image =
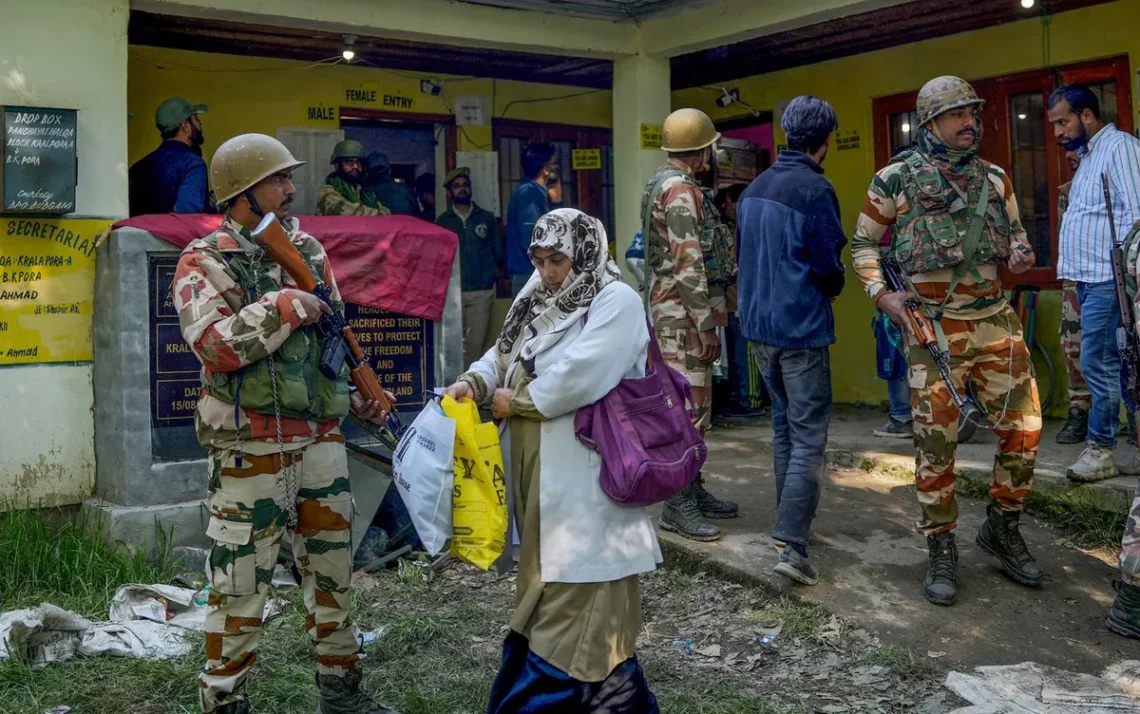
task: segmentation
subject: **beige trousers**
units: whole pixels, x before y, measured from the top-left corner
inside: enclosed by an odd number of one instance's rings
[[[464,328],[463,347],[464,365],[470,365],[482,356],[488,332],[495,293],[494,289],[481,291],[466,291],[462,293],[463,320]]]

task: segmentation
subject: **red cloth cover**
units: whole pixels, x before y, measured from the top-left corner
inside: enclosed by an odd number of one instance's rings
[[[448,230],[416,218],[405,216],[354,217],[347,216],[299,216],[300,228],[319,240],[330,257],[334,275],[343,299],[349,302],[436,321],[442,318],[453,263],[458,246],[457,236]],[[143,230],[181,249],[218,229],[222,216],[202,214],[160,214],[140,216],[115,223],[113,228],[131,227]]]

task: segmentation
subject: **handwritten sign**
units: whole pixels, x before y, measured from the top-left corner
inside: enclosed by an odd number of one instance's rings
[[[3,160],[0,164],[0,181],[3,185],[2,211],[16,213],[65,214],[75,211],[77,172],[76,154],[77,111],[73,109],[52,109],[8,106],[2,108],[2,131],[1,138]]]
[[[602,166],[601,152],[600,149],[574,149],[572,152],[572,168],[575,170],[600,170]]]
[[[0,365],[88,361],[93,360],[92,329],[95,264],[94,245],[96,235],[107,227],[107,221],[90,220],[2,218],[0,222]]]
[[[663,127],[659,125],[642,124],[640,129],[641,145],[641,149],[645,150],[649,149],[656,150],[660,150],[663,142]]]

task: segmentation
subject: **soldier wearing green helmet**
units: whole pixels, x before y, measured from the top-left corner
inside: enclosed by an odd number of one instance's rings
[[[364,147],[359,141],[348,139],[337,143],[333,150],[330,162],[335,168],[326,178],[326,183],[318,196],[317,211],[318,215],[333,215],[366,216],[387,215],[391,213],[363,183],[365,174],[364,165],[366,154]]]
[[[931,79],[917,94],[915,142],[874,176],[851,243],[854,267],[874,304],[900,326],[907,325],[904,302],[914,296],[934,326],[941,349],[949,354],[950,375],[960,395],[970,380],[986,413],[972,416],[995,430],[998,440],[987,517],[975,540],[980,549],[997,558],[1008,578],[1035,587],[1043,581],[1043,570],[1029,552],[1019,530],[1019,519],[1031,491],[1042,421],[1037,388],[1020,321],[1002,293],[1001,265],[1017,275],[1035,266],[1035,256],[1022,226],[1011,180],[1003,169],[979,158],[982,100],[968,82],[951,75]],[[930,560],[923,586],[924,596],[934,604],[951,605],[956,594],[958,551],[954,533],[958,512],[954,490],[959,411],[929,352],[910,338],[908,342],[909,381],[916,452],[916,489],[922,515],[916,527],[927,539]],[[892,232],[886,256],[897,264],[908,292],[890,291],[880,265],[880,243],[889,228]]]

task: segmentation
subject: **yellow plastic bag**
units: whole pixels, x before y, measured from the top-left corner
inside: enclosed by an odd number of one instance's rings
[[[508,523],[506,488],[498,429],[494,423],[480,423],[478,408],[473,400],[456,401],[449,397],[443,397],[442,407],[446,416],[456,421],[454,460],[454,484],[452,497],[453,529],[451,552],[456,557],[485,571],[503,554]]]

